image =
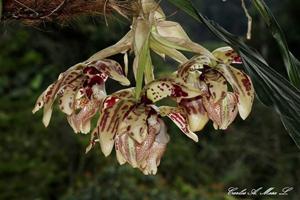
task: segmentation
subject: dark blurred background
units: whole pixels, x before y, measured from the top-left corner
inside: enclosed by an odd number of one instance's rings
[[[210,124],[199,133],[200,141],[195,143],[183,135],[173,124],[168,121],[171,139],[156,176],[146,176],[127,165],[119,167],[114,154],[105,159],[98,146],[86,155],[85,150],[90,136],[74,134],[62,113],[55,110],[49,128],[42,126],[42,112],[32,116],[31,111],[37,97],[60,73],[74,64],[84,60],[97,51],[114,43],[128,30],[128,21],[119,17],[108,17],[109,26],[105,26],[104,18],[82,17],[63,24],[48,23],[34,26],[28,26],[15,22],[2,22],[0,26],[0,149],[0,199],[55,199],[70,200],[111,199],[169,199],[204,200],[263,199],[283,199],[296,200],[300,199],[300,152],[284,129],[276,113],[256,101],[251,116],[245,121],[238,119],[225,131],[215,131]],[[246,19],[238,0],[229,0],[225,3],[220,0],[201,0],[195,2],[201,11],[234,33],[244,37],[246,33]],[[286,34],[291,49],[299,58],[300,44],[300,1],[290,0],[273,0],[267,1]],[[282,74],[286,75],[277,46],[262,21],[253,8],[249,8],[254,19],[253,38],[249,43],[262,53],[271,65]],[[163,1],[163,6],[171,19],[181,22],[191,37],[211,50],[223,44],[215,38],[201,25]],[[282,188],[287,186],[294,187],[287,197],[277,196],[263,196],[233,197],[226,194],[229,187],[249,188],[268,187]],[[166,64],[155,56],[156,72],[161,75],[177,67],[171,63]],[[108,82],[109,91],[114,91],[120,88],[116,82]]]

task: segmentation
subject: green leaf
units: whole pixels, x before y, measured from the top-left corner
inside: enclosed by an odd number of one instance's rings
[[[284,62],[289,78],[295,87],[299,88],[300,86],[300,62],[295,57],[289,50],[287,42],[284,34],[279,24],[274,16],[271,11],[263,0],[255,0],[251,1],[253,2],[256,8],[259,12],[267,25],[273,36],[277,42],[281,53],[283,57]]]
[[[214,22],[205,18],[201,13],[200,14],[189,0],[168,0],[172,3],[193,17],[198,21],[203,23],[211,32],[226,43],[234,48],[240,55],[243,61],[245,70],[246,70],[252,79],[258,98],[266,105],[273,108],[280,116],[285,127],[296,144],[300,149],[300,127],[299,129],[300,121],[300,91],[287,80],[267,64],[267,63],[261,55],[249,47],[243,42],[239,40],[237,36],[233,35]]]
[[[2,12],[3,8],[3,2],[4,1],[0,0],[0,22],[2,18],[2,14],[3,10]]]

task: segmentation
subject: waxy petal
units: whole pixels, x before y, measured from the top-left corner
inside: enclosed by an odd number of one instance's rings
[[[119,91],[112,94],[99,103],[98,110],[102,111],[113,107],[122,99],[123,101],[127,101],[132,102],[133,96],[134,88],[126,88],[128,89],[119,90]],[[87,152],[92,148],[95,146],[96,142],[99,142],[101,146],[100,140],[99,140],[101,132],[100,129],[100,118],[99,118],[97,126],[93,131],[91,135],[90,143],[88,147],[86,148],[86,152]],[[113,147],[109,146],[107,146],[108,150],[106,150],[106,154],[109,154],[109,149]],[[105,122],[108,123],[110,122]]]
[[[125,100],[131,101],[134,100],[134,88],[128,88],[126,89],[120,90],[114,93],[113,93],[107,97],[106,98],[103,104],[103,108],[101,109],[106,109],[111,107],[115,105],[120,99]]]
[[[188,99],[184,99],[180,102],[180,106],[184,109],[187,114],[188,119],[188,123],[191,130],[192,131],[194,132],[202,130],[209,120],[208,116],[204,107],[202,97],[195,97],[197,98]]]
[[[180,66],[176,74],[178,78],[182,79],[185,83],[193,82],[197,82],[196,81],[195,79],[199,78],[199,76],[191,79],[191,77],[190,77],[192,72],[195,72],[202,69],[206,66],[211,66],[211,59],[210,59],[206,56],[198,56],[194,58],[181,65]]]
[[[75,111],[75,107],[76,99],[77,94],[82,86],[82,81],[81,79],[77,79],[71,84],[65,85],[60,91],[60,92],[62,95],[59,99],[59,106],[60,110],[68,115],[70,115]]]
[[[125,52],[123,58],[124,64],[124,68],[125,76],[129,75],[128,74],[129,61],[128,60],[128,54],[129,53]]]
[[[198,142],[198,137],[195,133],[191,131],[189,126],[188,117],[184,110],[180,109],[182,108],[176,107],[162,106],[157,109],[156,109],[161,116],[166,116],[171,119],[182,132],[187,136],[196,142]]]
[[[241,71],[230,66],[222,65],[218,65],[217,69],[221,72],[232,87],[238,98],[238,107],[239,113],[242,119],[246,119],[250,113],[251,111],[254,99],[254,88],[251,80],[249,76],[242,71]]]
[[[43,117],[42,121],[45,127],[48,127],[52,114],[52,105],[48,104],[49,105],[45,105],[44,108],[43,113]]]
[[[127,51],[129,51],[132,47],[133,33],[131,29],[121,40],[112,46],[106,48],[96,53],[87,60],[86,62],[91,62],[96,61],[107,58],[114,55]]]
[[[242,64],[241,58],[240,57],[231,47],[227,46],[226,47],[222,47],[215,50],[212,53],[218,61],[219,61],[225,64],[232,64],[230,63],[237,64]]]
[[[188,61],[188,60],[182,53],[175,49],[174,48],[170,48],[157,42],[151,37],[150,40],[150,48],[164,59],[165,59],[165,55],[169,56],[171,58],[180,63],[184,63]]]
[[[180,50],[193,52],[199,54],[205,55],[209,57],[213,57],[213,56],[207,49],[196,43],[190,40],[190,39],[179,23],[174,22],[170,21],[160,21],[152,28],[151,32],[151,36],[158,42],[168,47]]]
[[[74,112],[74,108],[75,96],[76,91],[72,91],[74,90],[71,88],[65,88],[64,91],[63,95],[59,100],[59,107],[62,111],[68,115],[70,115]]]
[[[216,102],[225,97],[227,92],[228,92],[227,82],[223,75],[218,71],[214,69],[210,68],[206,70],[205,70],[200,77],[200,80],[204,81],[206,84],[207,85],[210,97],[211,98],[213,99],[213,102]]]
[[[156,133],[159,132],[160,125],[158,128],[153,127],[153,126],[149,125],[149,135],[147,129],[147,134],[145,140],[141,143],[139,143],[133,139],[130,135],[130,134],[122,132],[118,132],[118,134],[115,139],[115,143],[116,151],[120,163],[128,162],[129,164],[133,164],[135,168],[136,167],[140,166],[141,161],[142,161],[148,156],[150,147],[151,147],[155,139]]]
[[[162,144],[155,141],[149,151],[149,155],[147,159],[141,164],[141,169],[145,175],[155,175],[157,172],[157,168],[160,164],[160,161],[166,149],[167,144]]]
[[[203,100],[203,104],[207,112],[209,117],[214,123],[215,128],[224,130],[228,128],[228,127],[234,120],[237,115],[238,111],[237,106],[237,99],[234,93],[228,92],[226,98],[225,96],[222,100],[221,98],[216,104],[208,99],[204,98]]]
[[[134,105],[134,102],[130,101],[123,100],[119,100],[119,101],[110,107],[103,107],[100,112],[101,114],[96,127],[94,130],[98,132],[100,145],[101,145],[101,149],[105,156],[107,156],[111,153],[114,143],[114,137],[117,132],[119,124],[120,124],[128,110],[129,109]],[[105,101],[104,104],[106,103]]]
[[[120,141],[121,143],[119,136],[116,136],[115,139],[115,145],[116,157],[120,165],[122,165],[126,163],[127,162],[125,157],[124,157],[122,153],[124,151],[119,150],[122,148]]]
[[[130,82],[124,74],[123,70],[120,64],[117,62],[113,60],[108,59],[105,59],[101,60],[88,63],[87,67],[95,67],[100,72],[119,82],[123,85],[130,85]],[[105,82],[105,78],[103,78],[104,80]]]
[[[118,134],[115,139],[115,143],[117,156],[119,163],[123,164],[127,162],[134,167],[138,167],[145,174],[155,174],[160,163],[160,160],[166,148],[166,145],[169,141],[169,136],[167,132],[166,126],[162,120],[158,119],[156,114],[150,116],[147,120],[148,126],[148,133],[146,139],[140,144],[136,141],[131,138],[128,134],[124,133]]]
[[[147,119],[149,114],[150,108],[145,107],[144,105],[140,105],[140,106],[133,108],[126,116],[121,122],[118,128],[118,133],[121,134],[127,134],[131,136],[136,142],[141,143],[145,140],[148,134],[147,127]]]
[[[138,167],[136,151],[136,144],[135,142],[129,135],[125,134],[120,134],[122,135],[117,135],[116,138],[118,142],[118,146],[117,148],[120,152],[123,157],[133,168],[137,168]]]
[[[149,150],[153,144],[154,141],[161,128],[161,125],[159,120],[157,114],[152,114],[147,120],[147,136],[145,139],[142,143],[137,143],[136,147],[137,155],[137,161],[139,164],[140,165],[142,161],[146,159],[147,158],[149,154]]]
[[[102,103],[102,101],[96,100],[90,100],[82,107],[79,113],[73,113],[72,115],[68,116],[68,121],[70,125],[73,129],[75,133],[80,133],[78,132],[84,133],[88,133],[90,130],[90,122],[92,118],[97,112],[99,108]]]
[[[156,102],[162,99],[167,97],[171,97],[175,98],[179,100],[183,98],[192,98],[201,95],[201,91],[200,91],[196,88],[192,89],[188,88],[182,84],[178,82],[177,82],[173,79],[161,79],[152,82],[146,86],[146,94],[147,98],[153,102]]]
[[[38,98],[32,111],[33,115],[34,114],[44,106],[44,102],[43,99],[45,94],[45,92],[46,94],[49,89],[49,86]]]

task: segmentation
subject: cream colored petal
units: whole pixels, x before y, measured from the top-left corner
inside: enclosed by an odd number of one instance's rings
[[[222,47],[215,50],[212,53],[218,61],[223,62],[221,63],[228,64],[235,63],[240,64],[242,63],[241,60],[240,56],[230,47],[228,46],[224,47]]]
[[[75,80],[69,84],[66,85],[58,92],[62,94],[62,95],[59,99],[59,107],[61,111],[68,115],[71,115],[75,110],[76,96],[79,91],[82,87],[82,79],[77,79]]]
[[[33,115],[34,114],[44,106],[44,102],[43,99],[46,92],[47,94],[47,90],[49,89],[46,89],[38,98],[32,111]]]
[[[86,122],[82,124],[81,131],[81,133],[86,134],[88,134],[90,132],[91,128],[91,121],[90,120],[86,121]]]
[[[47,127],[49,124],[51,118],[52,112],[52,106],[57,96],[57,92],[58,92],[60,88],[60,84],[57,82],[55,82],[55,83],[49,86],[46,91],[47,91],[44,96],[43,99],[44,103],[43,118],[42,120],[45,127]]]
[[[123,157],[133,168],[137,168],[138,166],[136,154],[136,144],[135,142],[129,135],[125,134],[120,134],[122,135],[118,135],[119,147],[118,149]]]
[[[175,49],[171,48],[168,47],[157,42],[151,37],[150,40],[150,48],[159,55],[163,58],[165,58],[165,55],[169,56],[171,58],[180,63],[184,63],[188,61],[188,59],[180,52]]]
[[[150,131],[149,135],[154,135],[154,139],[150,136],[152,139],[148,142],[148,146],[146,143],[147,149],[147,151],[142,151],[142,152],[145,156],[145,160],[139,163],[139,167],[143,172],[145,175],[153,174],[153,175],[157,173],[157,167],[159,166],[161,158],[163,155],[165,151],[168,142],[169,142],[170,138],[167,132],[167,128],[163,121],[159,119],[155,121],[160,125],[156,128],[152,129],[152,131]]]
[[[128,58],[128,54],[129,53],[125,52],[123,57],[124,63],[124,68],[125,76],[129,75],[128,74],[128,61],[129,63]]]
[[[148,134],[147,127],[147,121],[148,115],[150,110],[145,107],[142,105],[139,106],[131,110],[127,115],[124,120],[122,120],[118,128],[118,133],[121,134],[127,134],[131,137],[138,143],[142,143],[146,138]]]
[[[205,69],[203,68],[212,65],[211,59],[210,59],[206,56],[197,56],[179,66],[178,70],[177,71],[176,76],[182,80],[183,82],[188,83],[192,85],[195,85],[192,83],[198,82],[199,78],[201,74],[199,70]]]
[[[71,115],[74,111],[74,107],[75,95],[76,92],[71,88],[65,88],[63,92],[63,96],[60,98],[59,102],[59,106],[62,111],[63,112],[67,114],[67,115]]]
[[[195,133],[190,130],[190,127],[188,121],[188,117],[186,113],[180,108],[176,107],[162,106],[160,107],[159,107],[158,111],[160,115],[169,117],[184,134],[196,142],[198,142],[198,137]]]
[[[145,175],[155,175],[157,172],[157,167],[159,166],[160,162],[161,159],[166,149],[166,144],[162,144],[155,141],[149,151],[149,156],[145,162],[144,166],[142,166],[142,170]]]
[[[233,122],[238,112],[237,105],[237,99],[234,93],[228,92],[226,96],[222,99],[219,100],[219,102],[215,103],[211,101],[208,99],[204,98],[203,101],[204,106],[207,112],[209,117],[214,123],[215,128],[221,129],[223,130],[227,129],[229,125]]]
[[[116,102],[114,99],[112,105],[108,106],[109,103],[106,101],[110,101],[113,99],[108,98],[104,103],[105,106],[101,109],[101,114],[96,127],[94,130],[98,132],[101,149],[105,156],[108,156],[111,152],[113,148],[115,135],[117,132],[119,124],[120,124],[128,110],[135,103],[128,101],[124,100],[120,100]]]
[[[158,34],[162,37],[178,38],[179,39],[190,40],[188,36],[184,30],[179,23],[171,21],[158,21],[156,25],[157,34]]]
[[[218,65],[217,69],[221,72],[222,72],[227,81],[229,82],[238,98],[238,107],[239,113],[242,119],[246,119],[250,113],[251,111],[254,99],[254,88],[251,80],[249,76],[244,73],[244,72],[234,68],[234,67],[223,65]]]
[[[149,21],[141,18],[137,18],[134,22],[133,28],[134,34],[134,49],[136,56],[139,55],[139,54],[142,49],[143,45],[144,45],[146,40],[148,40],[150,33],[150,27],[151,25]]]
[[[102,59],[107,58],[113,55],[114,55],[130,50],[132,47],[133,34],[131,30],[121,39],[121,40],[114,45],[113,45],[102,50],[96,53],[87,60],[86,62],[90,62],[97,61]]]
[[[156,131],[157,134],[155,138],[155,141],[160,144],[166,144],[170,141],[170,137],[167,132],[167,127],[163,120],[158,118],[159,125],[160,125],[158,134]]]
[[[136,158],[140,168],[142,164],[143,164],[145,159],[147,158],[149,154],[149,150],[153,144],[153,143],[155,140],[157,135],[160,131],[161,127],[159,120],[158,122],[158,117],[156,114],[152,114],[147,120],[147,136],[143,142],[136,145]]]
[[[196,98],[188,99],[184,99],[180,102],[180,106],[184,109],[187,114],[189,126],[192,132],[193,131],[194,132],[202,130],[205,126],[209,120],[208,116],[204,107],[202,97],[194,97]]]
[[[88,67],[94,67],[101,72],[113,79],[119,82],[123,85],[127,86],[130,85],[130,82],[124,74],[124,72],[120,64],[117,62],[113,60],[109,59],[105,59],[93,62],[92,62],[88,64]]]
[[[90,122],[93,117],[94,117],[102,103],[102,101],[96,100],[89,100],[81,109],[79,112],[80,113],[73,113],[72,115],[68,116],[68,121],[70,125],[73,129],[75,133],[81,132],[84,133],[88,133],[90,130]]]
[[[216,70],[211,68],[204,71],[200,77],[207,85],[209,92],[210,98],[214,101],[212,102],[216,102],[225,97],[228,90],[227,83],[226,79],[224,78],[223,74]]]
[[[126,163],[127,162],[122,153],[120,150],[121,147],[120,142],[119,136],[116,136],[115,141],[115,147],[116,153],[116,157],[120,165],[122,165]]]
[[[146,94],[147,98],[153,102],[156,102],[162,99],[167,97],[171,97],[175,98],[179,100],[183,98],[192,98],[198,96],[202,94],[202,92],[196,88],[188,88],[184,85],[178,82],[174,79],[160,79],[152,82],[146,86]]]
[[[52,107],[49,106],[49,107],[44,106],[44,111],[42,112],[44,112],[42,121],[45,127],[48,127],[51,117],[52,113]]]
[[[205,55],[209,57],[213,58],[213,56],[207,49],[196,43],[190,40],[190,39],[179,23],[174,22],[170,21],[160,21],[152,28],[151,32],[151,36],[158,42],[168,47],[173,48],[180,50],[193,52],[198,54]]]

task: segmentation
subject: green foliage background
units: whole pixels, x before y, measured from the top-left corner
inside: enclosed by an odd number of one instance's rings
[[[52,82],[57,78],[58,74],[72,65],[85,59],[95,52],[117,41],[127,31],[128,21],[111,18],[106,28],[103,18],[83,18],[74,20],[67,25],[43,24],[36,27],[30,27],[16,23],[2,23],[0,28],[0,195],[0,199],[60,199],[65,200],[116,199],[179,199],[196,200],[240,199],[226,195],[229,187],[249,188],[268,187],[282,188],[286,186],[295,187],[286,199],[300,199],[300,152],[285,131],[275,112],[263,106],[256,100],[251,116],[245,121],[239,119],[225,131],[214,131],[210,123],[199,135],[200,143],[195,143],[187,138],[168,121],[171,140],[158,172],[157,176],[146,176],[127,165],[119,167],[114,155],[104,158],[98,147],[88,154],[83,153],[90,137],[83,135],[75,135],[60,112],[54,112],[49,128],[44,128],[41,122],[41,111],[33,117],[31,110],[38,95]],[[245,34],[246,21],[237,1],[222,2],[218,0],[203,0],[197,2],[198,7],[206,14],[237,34]],[[299,56],[300,48],[299,12],[300,2],[291,0],[281,1],[272,1],[272,9],[286,33],[291,50]],[[276,69],[286,76],[279,53],[273,40],[258,15],[254,15],[254,27],[252,45],[262,52],[270,63],[280,67]],[[211,49],[222,44],[185,14],[178,13],[170,18],[182,22],[191,37]],[[157,74],[162,75],[177,67],[171,61],[166,65],[158,57],[155,62]],[[108,82],[108,92],[121,88],[114,82]],[[248,197],[248,199],[284,199],[284,197]],[[168,5],[165,7],[170,15],[175,9]],[[114,57],[121,61],[121,57]]]

